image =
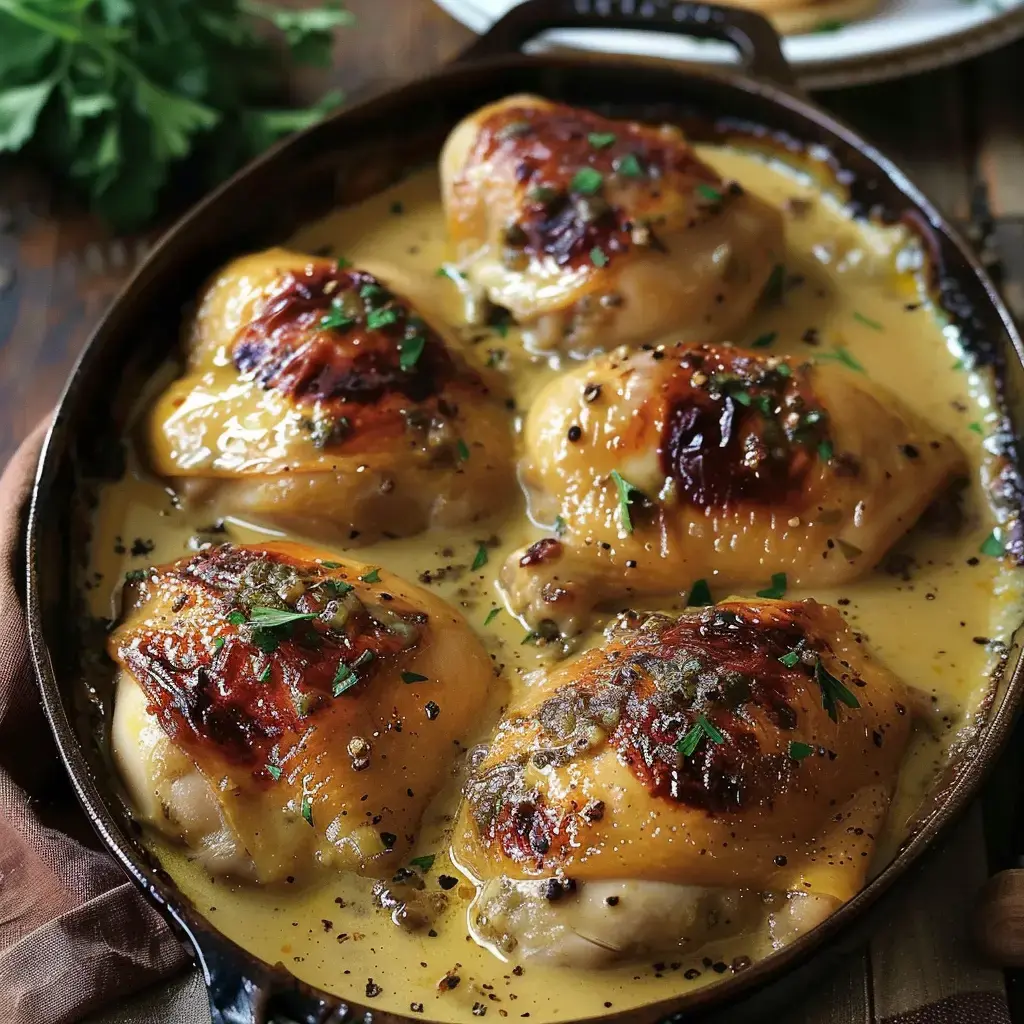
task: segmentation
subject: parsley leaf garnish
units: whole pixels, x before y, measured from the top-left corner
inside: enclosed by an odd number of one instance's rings
[[[723,744],[725,739],[721,732],[701,713],[694,724],[687,732],[675,745],[675,749],[686,758],[693,755],[700,743],[705,737],[714,744]]]
[[[968,426],[969,430],[975,433],[980,435],[984,435],[984,430],[982,426],[979,422],[971,422]]]
[[[778,336],[778,333],[774,331],[770,331],[760,335],[751,343],[751,347],[756,348],[763,348],[771,346]]]
[[[470,456],[470,451],[468,446],[464,440],[461,437],[458,441],[456,446],[459,460],[464,462],[469,460]]]
[[[644,172],[636,155],[631,152],[613,162],[613,168],[615,172],[625,177],[632,178],[638,178],[643,176]]]
[[[721,202],[723,197],[721,192],[713,187],[705,183],[699,183],[696,188],[697,193],[703,198],[713,203]]]
[[[600,190],[603,184],[603,175],[594,168],[589,166],[580,168],[574,175],[570,183],[570,189],[574,192],[587,195],[594,194]]]
[[[332,696],[337,697],[358,684],[361,680],[358,669],[363,668],[374,660],[375,656],[372,650],[366,649],[349,665],[344,662],[339,662],[332,683]]]
[[[399,365],[403,371],[408,372],[414,369],[424,350],[427,340],[422,336],[415,336],[401,342],[399,346]]]
[[[367,327],[371,329],[376,330],[395,323],[398,318],[398,314],[396,310],[392,308],[372,309],[367,316]]]
[[[594,246],[590,251],[590,258],[595,267],[601,268],[605,267],[609,262],[609,258],[605,252],[598,246]]]
[[[855,709],[860,707],[858,699],[842,682],[828,671],[819,657],[815,664],[815,679],[821,689],[822,699],[822,706],[826,711],[833,722],[838,722],[838,702],[850,708]]]
[[[801,651],[798,649],[794,649],[777,659],[788,668],[793,668],[801,661]]]
[[[486,546],[481,542],[478,546],[477,551],[470,570],[475,571],[483,567],[488,562],[488,552]]]
[[[643,493],[636,487],[624,479],[617,470],[612,470],[609,477],[614,483],[617,491],[620,522],[627,534],[633,533],[633,525],[630,512],[630,505],[635,497],[643,498]]]
[[[409,684],[428,680],[427,676],[415,672],[407,671],[401,671],[401,678],[404,683]]]
[[[834,448],[832,443],[829,439],[825,439],[818,443],[817,450],[819,457],[823,462],[828,462],[832,460],[834,453]]]
[[[489,612],[484,621],[485,626],[489,625],[500,612],[502,608],[498,607],[493,607]]]
[[[247,621],[244,613],[238,609],[234,609],[228,614],[227,619],[228,622],[233,625],[243,625]]]
[[[269,662],[260,673],[257,678],[260,683],[265,683],[271,680],[272,664]]]
[[[757,591],[756,596],[764,598],[779,599],[783,597],[787,588],[787,577],[785,573],[774,573],[771,577],[771,583],[770,587]]]
[[[282,777],[282,768],[272,764],[266,764],[266,769],[273,779],[278,780]]]
[[[380,582],[379,570],[375,568],[358,578],[363,582],[371,584]]]
[[[225,642],[225,638],[222,636],[218,636],[214,638],[213,643],[214,650],[218,651],[224,646]]]
[[[687,599],[687,606],[700,607],[706,607],[714,604],[708,583],[705,579],[697,579],[692,586]]]
[[[255,626],[267,629],[278,627],[300,621],[307,621],[316,618],[316,613],[302,613],[284,609],[259,606],[253,606],[250,610],[250,622]]]
[[[855,310],[853,313],[853,318],[864,325],[874,330],[879,331],[884,330],[883,325],[879,322],[868,317]]]
[[[789,755],[793,760],[800,761],[813,753],[814,748],[810,745],[799,741],[790,741],[788,750]]]
[[[333,569],[342,568],[342,563],[331,561],[323,561],[320,563],[324,568]]]
[[[355,319],[347,314],[341,304],[338,300],[333,300],[330,311],[322,316],[317,327],[321,329],[341,329],[350,327],[355,323]]]
[[[613,145],[617,138],[615,134],[611,132],[590,132],[587,137],[589,144],[596,149],[602,149]]]
[[[434,864],[436,857],[434,854],[425,854],[411,859],[410,864],[417,867],[424,873],[428,872]]]
[[[980,553],[993,557],[1001,557],[1005,550],[1004,545],[999,538],[996,530],[993,530],[980,547]]]
[[[150,570],[144,569],[136,569],[125,572],[125,582],[139,582],[147,579],[150,573]]]
[[[833,360],[841,363],[856,372],[865,373],[863,365],[842,345],[836,345],[833,351],[820,353],[815,356],[815,361],[828,361]]]
[[[301,803],[300,812],[303,819],[312,827],[313,825],[313,820],[311,802],[309,795],[303,792]]]

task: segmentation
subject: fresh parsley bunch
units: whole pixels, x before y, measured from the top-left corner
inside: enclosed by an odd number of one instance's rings
[[[315,122],[342,99],[338,92],[327,93],[315,106],[303,109],[276,108],[284,92],[286,63],[328,65],[334,28],[351,23],[352,16],[333,0],[313,8],[284,9],[254,0],[0,0],[0,152],[25,149],[82,192],[99,215],[121,231],[136,228],[153,218],[163,186],[189,156],[188,170],[199,168],[204,185],[219,180],[281,136]],[[275,42],[267,27],[276,26],[286,45]]]

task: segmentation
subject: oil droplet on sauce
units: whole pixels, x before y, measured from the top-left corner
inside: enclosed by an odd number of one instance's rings
[[[838,603],[847,619],[895,673],[931,697],[934,712],[916,728],[875,863],[876,871],[892,858],[955,739],[977,719],[999,652],[974,638],[1008,640],[1021,615],[1021,575],[978,552],[994,521],[982,487],[987,455],[977,427],[994,408],[994,390],[986,374],[962,371],[912,271],[903,269],[915,247],[905,231],[854,222],[804,176],[752,153],[704,146],[700,154],[728,178],[789,210],[787,271],[804,282],[784,303],[757,312],[735,340],[743,344],[776,332],[773,352],[809,354],[820,336],[846,347],[870,377],[898,392],[906,403],[955,438],[969,458],[973,480],[963,499],[965,525],[955,537],[916,532],[898,545],[902,558],[839,590],[814,592],[818,601]],[[557,1021],[605,1015],[673,997],[730,976],[733,970],[772,952],[763,940],[727,940],[667,963],[636,962],[598,971],[547,966],[530,961],[520,970],[472,942],[467,932],[466,912],[473,889],[463,880],[449,891],[449,909],[432,934],[404,932],[371,903],[371,880],[338,873],[307,887],[284,885],[264,888],[212,879],[177,848],[152,834],[145,840],[182,889],[222,932],[269,963],[280,961],[297,977],[337,995],[392,1012],[442,1021],[467,1021],[483,1015]],[[302,231],[290,244],[302,252],[327,248],[357,264],[382,260],[432,281],[432,302],[449,323],[464,323],[462,300],[455,284],[434,276],[448,255],[435,173],[426,170],[356,207],[343,209]],[[446,548],[471,561],[478,539],[494,534],[502,540],[470,584],[438,580],[431,587],[465,613],[513,687],[539,662],[537,649],[522,645],[523,628],[503,607],[494,577],[510,550],[541,536],[519,503],[502,520],[450,535],[435,534],[358,549],[358,558],[413,580],[448,561]],[[199,524],[173,505],[163,487],[135,463],[123,480],[105,487],[96,514],[91,572],[117,582],[126,570],[183,557]],[[514,329],[465,346],[468,358],[483,364],[497,348],[518,408],[524,409],[556,369],[523,351]],[[437,855],[429,875],[459,877],[445,852],[460,793],[454,782],[431,804],[413,855]],[[87,591],[95,615],[116,615],[116,586],[99,583]],[[268,537],[244,523],[230,523],[229,540],[246,543]],[[119,539],[137,537],[153,541],[143,563]],[[501,710],[494,706],[475,740],[486,740]],[[457,987],[437,984],[453,971],[460,979]]]

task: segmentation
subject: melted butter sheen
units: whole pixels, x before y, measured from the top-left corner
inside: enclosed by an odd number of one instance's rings
[[[989,375],[955,368],[960,353],[954,330],[943,330],[920,291],[913,267],[916,248],[900,229],[879,229],[850,221],[809,182],[747,153],[704,147],[700,155],[724,174],[776,204],[805,199],[806,209],[786,212],[788,274],[798,279],[781,304],[759,310],[733,341],[745,345],[774,331],[773,352],[809,355],[843,347],[871,377],[897,391],[906,403],[956,439],[968,456],[973,482],[964,497],[965,522],[955,535],[917,530],[897,547],[905,573],[880,570],[854,584],[813,594],[821,601],[835,603],[892,671],[931,697],[932,714],[917,725],[875,864],[879,869],[894,852],[951,746],[975,720],[999,652],[978,638],[1007,641],[1021,614],[1021,575],[978,553],[995,520],[982,490],[988,460],[983,437],[997,419]],[[756,936],[701,950],[699,956],[668,964],[640,963],[595,972],[527,964],[520,974],[469,939],[465,913],[475,890],[465,879],[448,891],[449,909],[433,935],[406,933],[372,905],[369,881],[339,873],[303,890],[288,884],[259,888],[212,880],[157,835],[147,840],[186,894],[226,934],[268,962],[282,961],[298,978],[373,1007],[443,1021],[468,1021],[479,1015],[556,1020],[620,1012],[729,977],[734,958],[767,956],[766,941]],[[510,551],[546,533],[528,520],[522,500],[504,519],[457,533],[399,540],[358,550],[358,557],[414,580],[430,573],[430,588],[463,611],[512,685],[529,685],[528,673],[544,663],[545,652],[522,641],[526,632],[502,604],[494,577]],[[451,324],[465,323],[462,298],[453,282],[434,275],[448,257],[435,173],[425,171],[357,207],[339,211],[292,239],[292,247],[310,252],[324,245],[355,262],[382,260],[420,277],[429,303]],[[102,493],[96,527],[89,593],[95,614],[114,615],[124,571],[181,557],[198,526],[140,467]],[[463,327],[467,358],[503,368],[521,411],[558,367],[523,351],[515,336]],[[413,855],[436,854],[427,885],[434,889],[440,874],[458,875],[446,852],[459,797],[459,780],[453,771],[451,782],[430,807]],[[242,523],[230,523],[227,539],[243,542],[267,537]],[[475,573],[470,569],[480,541],[489,543],[487,564]],[[493,706],[473,742],[486,739],[501,709]],[[129,554],[133,538],[152,540],[153,550],[142,557]],[[457,987],[437,989],[445,974],[460,977]],[[817,348],[802,340],[816,331]]]

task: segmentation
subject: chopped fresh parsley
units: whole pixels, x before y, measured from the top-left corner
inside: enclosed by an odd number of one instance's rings
[[[426,340],[423,336],[418,335],[402,341],[399,346],[399,364],[401,369],[406,372],[413,370],[418,362],[425,348]]]
[[[783,597],[787,588],[787,577],[785,573],[774,573],[771,577],[771,583],[770,587],[757,591],[756,596],[764,598],[779,599]]]
[[[485,626],[489,625],[500,612],[501,611],[500,607],[493,607],[489,612],[484,621]]]
[[[470,570],[475,571],[483,567],[488,562],[488,554],[486,546],[481,542],[478,546],[477,551]]]
[[[302,797],[300,812],[303,819],[312,827],[313,825],[313,820],[311,803],[309,795],[304,793]]]
[[[825,361],[832,360],[837,361],[848,367],[848,368],[861,373],[865,372],[864,368],[843,345],[836,345],[833,351],[820,353],[815,357],[817,361]]]
[[[222,636],[217,636],[213,641],[213,645],[214,649],[219,651],[225,644],[225,638]]]
[[[765,348],[771,346],[773,342],[777,339],[778,335],[774,330],[760,335],[751,343],[751,347],[756,348]]]
[[[721,192],[717,189],[705,183],[699,183],[696,188],[697,193],[703,198],[713,203],[721,202],[723,197]]]
[[[267,764],[266,767],[267,772],[271,775],[273,779],[278,780],[282,777],[282,768],[272,764]]]
[[[975,421],[976,422],[971,422],[967,427],[973,432],[980,435],[984,435],[984,430],[981,424]]]
[[[729,397],[743,406],[748,407],[752,405],[753,399],[751,395],[748,392],[740,390],[731,390],[729,393]]]
[[[316,618],[316,613],[303,613],[282,609],[259,606],[253,606],[250,611],[250,622],[254,625],[265,629],[283,626],[299,621],[306,621]]]
[[[594,194],[600,190],[603,184],[603,175],[593,167],[586,166],[579,169],[574,175],[570,183],[570,190],[576,193],[587,195]]]
[[[1005,550],[1004,545],[999,538],[996,530],[993,530],[980,547],[980,552],[986,556],[999,557],[1003,555]]]
[[[704,607],[713,605],[714,601],[712,597],[708,583],[705,579],[697,579],[691,587],[687,600],[687,605],[695,607]]]
[[[338,300],[332,302],[330,311],[325,314],[320,320],[318,325],[320,329],[342,329],[350,327],[355,323],[355,319],[347,314]]]
[[[352,267],[352,263],[346,258],[340,256],[336,258],[335,265],[337,270],[344,270]]]
[[[860,707],[858,699],[842,682],[828,671],[819,657],[815,664],[815,679],[821,689],[822,699],[822,706],[826,711],[833,722],[838,722],[838,702],[850,708],[855,709]]]
[[[568,525],[565,519],[560,515],[556,515],[554,523],[554,531],[557,537],[562,537],[566,533]]]
[[[395,323],[398,319],[398,315],[396,310],[392,308],[372,309],[367,317],[367,326],[371,329],[376,330]]]
[[[228,614],[227,619],[228,622],[233,625],[242,625],[247,621],[244,613],[238,609],[234,609]]]
[[[323,561],[320,563],[324,568],[333,569],[342,568],[342,563],[331,561]]]
[[[819,457],[823,462],[828,462],[832,460],[834,453],[834,448],[832,443],[829,439],[825,439],[818,443],[817,449]]]
[[[411,859],[410,864],[418,868],[424,873],[428,872],[434,864],[436,857],[434,854],[425,854]]]
[[[853,318],[864,325],[874,330],[880,331],[884,330],[883,325],[881,323],[866,316],[857,311],[853,311]]]
[[[695,723],[675,745],[675,749],[686,758],[692,756],[701,742],[705,737],[714,744],[723,744],[725,740],[723,734],[701,713]]]
[[[604,149],[614,144],[617,138],[615,134],[611,132],[592,132],[587,135],[589,144],[596,149]]]
[[[609,258],[605,252],[598,246],[594,246],[590,251],[590,258],[592,263],[598,268],[602,268],[608,264]]]
[[[401,678],[403,683],[410,684],[418,682],[427,681],[428,677],[419,673],[408,671],[401,671]]]
[[[615,172],[625,177],[632,178],[638,178],[643,176],[644,172],[636,155],[632,153],[629,153],[613,162],[613,168]]]
[[[538,631],[532,630],[526,633],[520,645],[535,644],[541,639],[541,635]]]
[[[125,572],[125,582],[139,582],[148,578],[150,570],[144,569],[136,569]]]
[[[364,667],[374,660],[375,655],[372,651],[367,649],[360,653],[351,666],[343,662],[339,662],[332,683],[332,696],[337,697],[358,684],[362,680],[357,670]]]
[[[464,439],[460,438],[457,443],[457,449],[459,460],[464,462],[469,460],[470,456],[470,451]]]
[[[780,662],[788,668],[793,668],[801,661],[801,652],[799,649],[795,649],[788,652],[778,659]]]
[[[257,678],[260,683],[265,683],[271,680],[272,665],[269,661]]]
[[[379,568],[375,568],[358,578],[363,582],[371,584],[380,582]]]
[[[789,746],[789,756],[794,760],[799,761],[811,755],[814,749],[811,745],[797,741],[790,741]]]
[[[617,493],[620,523],[628,535],[634,531],[630,510],[630,506],[634,498],[643,496],[642,492],[636,487],[623,478],[617,470],[612,470],[609,477],[615,485]]]

